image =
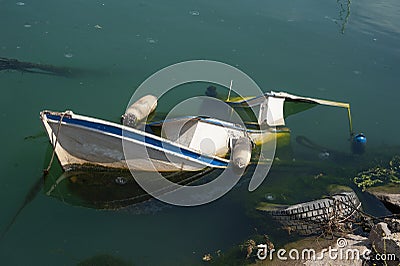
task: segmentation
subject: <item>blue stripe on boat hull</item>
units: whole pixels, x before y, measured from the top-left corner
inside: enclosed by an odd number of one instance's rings
[[[178,153],[196,160],[203,163],[208,164],[215,167],[227,167],[228,163],[225,161],[210,157],[202,155],[193,151],[179,147],[167,142],[162,141],[151,137],[147,135],[145,136],[132,131],[126,130],[115,126],[84,120],[63,116],[62,121],[68,124],[81,126],[87,128],[92,129],[126,138],[144,143],[149,144],[164,150],[167,150],[174,153]],[[47,113],[46,116],[48,119],[53,120],[58,122],[61,118],[61,116]]]

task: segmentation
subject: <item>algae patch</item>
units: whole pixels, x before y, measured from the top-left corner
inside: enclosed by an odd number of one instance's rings
[[[353,180],[356,185],[364,191],[369,187],[380,185],[390,184],[388,183],[400,184],[400,156],[396,154],[389,162],[386,166],[377,166],[361,172],[356,175]]]

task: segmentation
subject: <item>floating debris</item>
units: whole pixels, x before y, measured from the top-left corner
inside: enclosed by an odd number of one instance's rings
[[[71,53],[65,53],[64,56],[66,58],[72,58],[74,55]]]
[[[97,29],[102,29],[102,26],[101,26],[97,24],[93,27]]]
[[[25,23],[24,26],[26,28],[30,28],[33,26],[31,24],[27,23]]]
[[[275,200],[275,196],[274,195],[270,193],[266,193],[265,195],[265,199],[268,200],[273,201],[271,200]]]
[[[318,154],[318,158],[322,160],[325,160],[329,158],[330,157],[330,153],[326,151],[323,152],[319,153]]]
[[[198,11],[193,10],[189,12],[190,15],[195,16],[199,16],[200,14],[200,12]]]
[[[26,4],[23,2],[16,2],[16,5],[20,6],[24,6]]]
[[[243,246],[244,247],[246,248],[246,259],[250,258],[251,255],[256,246],[256,242],[252,239],[250,239],[246,241]]]
[[[317,173],[319,174],[314,175],[314,179],[318,179],[324,176],[326,174],[322,173]]]
[[[117,176],[119,177],[116,177],[115,182],[116,183],[120,185],[124,185],[128,183],[126,182],[128,182],[126,178],[121,176]]]
[[[146,38],[146,42],[152,44],[154,44],[158,42],[159,41],[150,37],[148,38]]]
[[[206,254],[205,254],[202,259],[202,260],[206,262],[210,262],[212,259],[212,257],[210,253]]]

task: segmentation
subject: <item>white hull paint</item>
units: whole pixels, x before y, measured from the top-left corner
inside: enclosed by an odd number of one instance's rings
[[[204,155],[189,147],[185,147],[163,138],[132,128],[98,119],[77,115],[70,112],[55,112],[43,111],[41,114],[41,119],[57,156],[64,170],[68,170],[82,166],[100,166],[110,168],[128,169],[128,164],[131,170],[168,172],[177,171],[198,171],[207,167],[219,168],[223,168],[227,167],[229,161],[221,157]],[[124,155],[124,148],[129,150],[129,161],[127,162]],[[154,143],[163,142],[163,147],[157,146],[147,140],[147,138],[151,139]],[[142,151],[135,154],[134,150],[143,151],[145,146],[149,156],[148,158]],[[132,133],[136,138],[125,137]],[[122,135],[115,132],[124,132]]]

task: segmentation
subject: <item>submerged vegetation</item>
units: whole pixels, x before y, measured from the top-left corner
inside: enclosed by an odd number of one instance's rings
[[[16,59],[12,59],[0,57],[0,71],[18,71],[24,73],[33,73],[38,74],[53,75],[67,77],[71,77],[76,74],[77,70],[65,67],[61,67],[45,64],[34,63],[28,62],[20,61]]]
[[[387,166],[377,166],[361,172],[356,175],[353,180],[356,185],[364,191],[369,187],[380,185],[390,184],[388,183],[400,184],[400,155],[395,155],[389,162]]]
[[[343,35],[345,32],[345,30],[349,20],[351,11],[350,8],[351,4],[351,0],[337,0],[337,4],[339,9],[339,16],[337,21],[336,22],[340,27],[340,31]]]

